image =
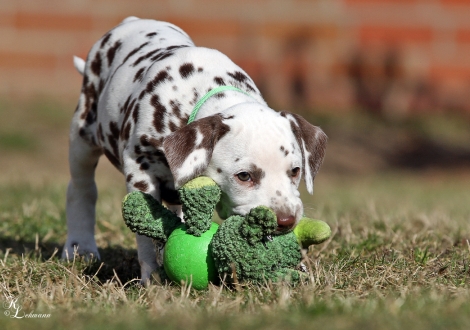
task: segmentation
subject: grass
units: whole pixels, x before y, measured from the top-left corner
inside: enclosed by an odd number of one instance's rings
[[[80,260],[68,263],[60,262],[54,249],[65,241],[63,184],[50,184],[34,188],[27,185],[2,187],[0,213],[0,283],[3,293],[16,297],[25,312],[51,314],[47,319],[12,319],[0,316],[0,327],[9,329],[50,328],[85,329],[89,328],[142,329],[152,326],[170,328],[219,329],[300,328],[320,326],[324,329],[435,329],[468,328],[470,324],[470,206],[467,174],[431,174],[420,176],[390,173],[386,175],[356,178],[348,178],[326,175],[318,178],[316,195],[313,199],[305,195],[308,215],[328,221],[335,232],[331,240],[307,251],[312,281],[293,288],[283,284],[269,284],[259,287],[247,286],[239,292],[216,286],[200,292],[184,287],[155,285],[148,288],[141,288],[134,279],[138,274],[133,238],[120,219],[119,204],[123,193],[111,188],[102,190],[98,208],[98,222],[97,237],[104,263],[88,264]]]

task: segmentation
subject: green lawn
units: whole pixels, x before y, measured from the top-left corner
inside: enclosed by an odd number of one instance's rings
[[[239,292],[219,287],[200,292],[186,288],[153,286],[143,289],[132,280],[139,274],[133,235],[125,228],[120,216],[119,206],[123,191],[110,186],[102,189],[98,206],[97,240],[103,257],[103,264],[60,263],[54,250],[65,241],[64,196],[65,184],[48,184],[33,187],[27,184],[3,185],[0,190],[0,280],[5,302],[13,297],[18,298],[17,305],[27,314],[51,314],[47,319],[15,319],[0,314],[0,329],[49,329],[53,327],[71,329],[144,329],[152,326],[160,328],[229,329],[273,329],[300,328],[345,329],[470,329],[470,194],[468,173],[432,173],[417,175],[396,173],[363,177],[344,177],[333,175],[318,176],[314,198],[304,194],[307,215],[328,221],[333,230],[332,240],[309,249],[311,281],[295,288],[284,285],[267,284],[261,287],[248,286]]]

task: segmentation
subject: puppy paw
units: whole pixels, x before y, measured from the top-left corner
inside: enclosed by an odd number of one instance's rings
[[[64,260],[73,260],[77,256],[84,257],[86,261],[101,260],[99,252],[95,242],[91,243],[80,242],[76,241],[67,241],[64,246],[61,258]]]

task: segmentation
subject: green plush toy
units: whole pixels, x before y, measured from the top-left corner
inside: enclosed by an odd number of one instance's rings
[[[302,258],[301,247],[306,248],[312,244],[319,244],[330,237],[331,231],[328,225],[322,221],[303,217],[294,230],[283,234],[274,235],[277,225],[275,212],[264,206],[255,207],[245,216],[234,215],[225,220],[219,228],[217,224],[210,224],[215,206],[220,198],[220,189],[211,178],[199,177],[188,182],[179,191],[185,217],[185,223],[146,193],[136,192],[128,194],[124,200],[122,210],[124,219],[128,227],[136,233],[150,237],[159,242],[166,242],[163,267],[166,275],[175,282],[190,281],[195,289],[205,289],[209,282],[215,283],[220,278],[225,278],[227,282],[245,282],[262,283],[269,280],[274,281],[284,280],[295,284],[301,279],[302,273],[297,270]]]

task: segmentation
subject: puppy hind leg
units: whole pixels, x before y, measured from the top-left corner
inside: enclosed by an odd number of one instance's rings
[[[94,236],[95,228],[95,209],[97,198],[97,190],[94,177],[96,165],[102,153],[101,148],[97,147],[91,145],[77,134],[71,134],[69,154],[69,162],[71,177],[67,191],[66,209],[67,227],[67,239],[62,254],[62,259],[73,259],[75,252],[88,258],[92,257],[100,258]]]

